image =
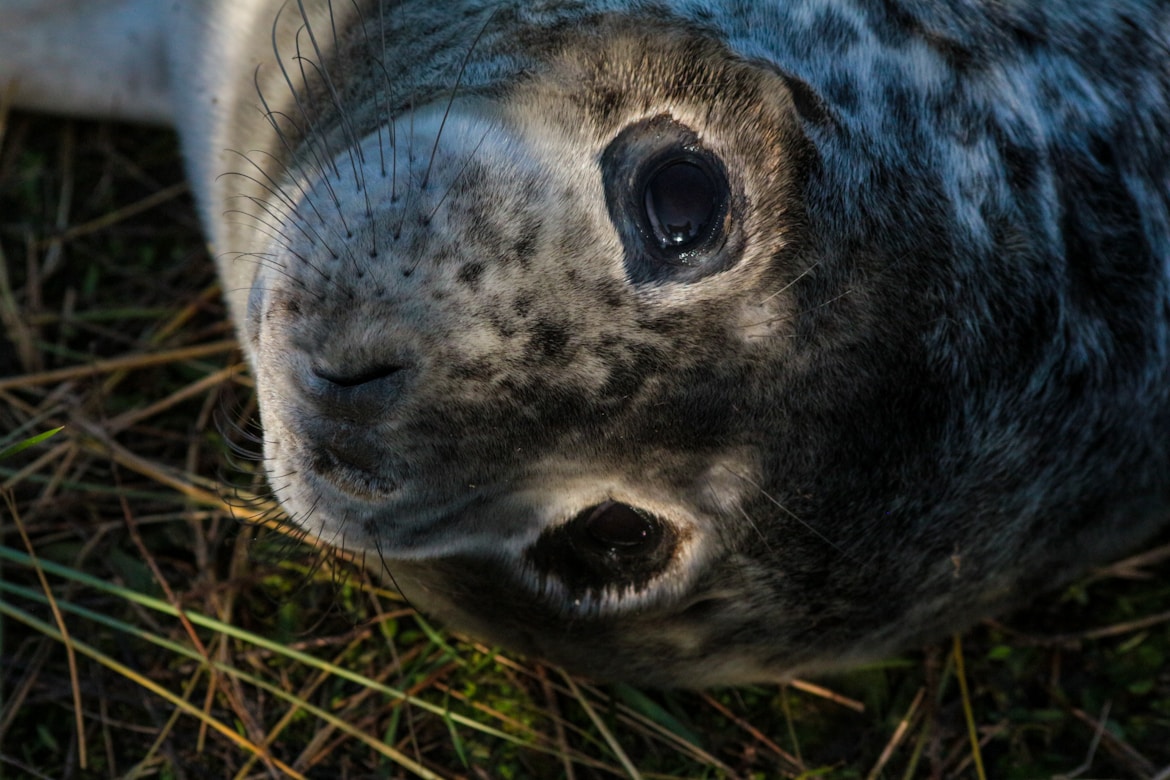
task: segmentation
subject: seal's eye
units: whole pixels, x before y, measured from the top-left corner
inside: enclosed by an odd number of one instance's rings
[[[640,178],[641,185],[640,200],[642,230],[650,255],[664,264],[687,267],[699,266],[708,262],[722,245],[724,222],[728,201],[728,186],[721,167],[707,154],[699,150],[676,149],[656,156],[648,161]]]
[[[660,167],[649,176],[644,189],[645,216],[661,249],[684,251],[701,241],[710,231],[712,218],[716,215],[721,197],[720,190],[704,166],[690,160],[671,161]]]
[[[599,162],[609,215],[625,249],[624,263],[629,281],[636,285],[695,282],[731,267],[742,254],[743,236],[737,215],[743,213],[743,195],[734,189],[723,159],[692,130],[666,114],[636,122],[623,129],[602,152]]]

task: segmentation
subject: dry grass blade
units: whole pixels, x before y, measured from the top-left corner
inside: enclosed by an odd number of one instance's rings
[[[564,674],[563,676],[567,686],[609,747],[621,763],[630,780],[642,780],[642,775],[629,758],[611,731],[597,713],[571,676]]]
[[[47,602],[51,610],[56,629],[66,650],[72,691],[77,733],[82,734],[85,728],[75,653],[75,648],[61,611],[33,549],[32,543],[22,522],[15,501],[6,490],[0,497],[9,510],[12,519],[28,554],[31,567],[35,572]],[[79,749],[78,764],[83,771],[88,768],[87,751],[84,740],[79,740]]]
[[[234,340],[225,340],[161,353],[129,355],[117,358],[95,362],[91,365],[82,365],[34,374],[15,376],[0,380],[0,392],[40,385],[49,385],[71,380],[89,378],[97,375],[129,370],[141,369],[188,360],[194,360],[233,351],[237,348]]]
[[[728,708],[709,695],[704,695],[704,700],[713,708],[720,712],[740,728],[746,731],[757,741],[771,750],[780,761],[787,765],[787,770],[795,772],[802,772],[807,771],[798,755],[791,754],[784,750],[766,735],[762,733],[752,724],[737,716]]]
[[[955,672],[961,691],[961,698],[966,725],[971,746],[971,756],[976,769],[976,775],[979,780],[986,780],[982,757],[982,753],[968,687],[963,655],[961,637],[956,634],[953,638],[953,655],[955,666]]]
[[[859,713],[864,712],[865,708],[863,703],[842,695],[826,687],[802,680],[791,680],[787,684],[796,689],[825,699],[829,701]]]
[[[919,715],[919,709],[926,692],[926,688],[921,688],[915,697],[884,750],[867,776],[867,780],[875,780],[880,777],[884,768],[909,731],[912,725]]]
[[[59,234],[43,242],[37,249],[44,249],[56,243],[70,242],[85,235],[107,229],[133,216],[147,212],[159,205],[175,199],[189,190],[186,182],[179,182],[146,196],[134,203],[106,213],[85,223],[71,226]]]

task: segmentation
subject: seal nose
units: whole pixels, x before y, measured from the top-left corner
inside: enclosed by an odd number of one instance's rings
[[[400,397],[410,372],[408,366],[395,362],[388,362],[351,367],[343,372],[323,365],[313,365],[303,377],[302,383],[310,401],[321,414],[354,422],[372,422],[382,418]]]

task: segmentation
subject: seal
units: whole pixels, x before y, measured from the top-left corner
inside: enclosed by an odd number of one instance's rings
[[[270,486],[297,527],[340,546],[372,552],[411,601],[456,627],[599,678],[691,686],[778,679],[870,660],[1008,607],[1151,539],[1170,519],[1170,91],[1170,6],[1133,0],[1047,3],[671,0],[665,2],[278,0],[8,2],[0,28],[0,76],[27,107],[170,122],[176,127],[240,341],[256,378]]]

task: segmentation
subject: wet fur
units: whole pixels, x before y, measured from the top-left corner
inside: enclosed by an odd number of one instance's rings
[[[258,381],[270,481],[294,523],[335,543],[372,551],[411,599],[457,626],[600,677],[686,685],[750,681],[839,666],[929,638],[1052,587],[1143,542],[1170,517],[1170,10],[1155,3],[726,3],[402,3],[250,3],[251,27],[218,26],[211,4],[183,12],[190,36],[171,56],[246,51],[226,75],[213,68],[173,85],[175,116],[235,318]],[[622,132],[662,115],[691,131],[727,166],[734,208],[727,248],[714,267],[647,270],[635,262],[615,199]],[[608,499],[637,506],[661,518],[669,531],[670,562],[624,572],[621,587],[590,586],[557,534],[581,509]],[[321,385],[320,375],[346,378],[358,392]]]

